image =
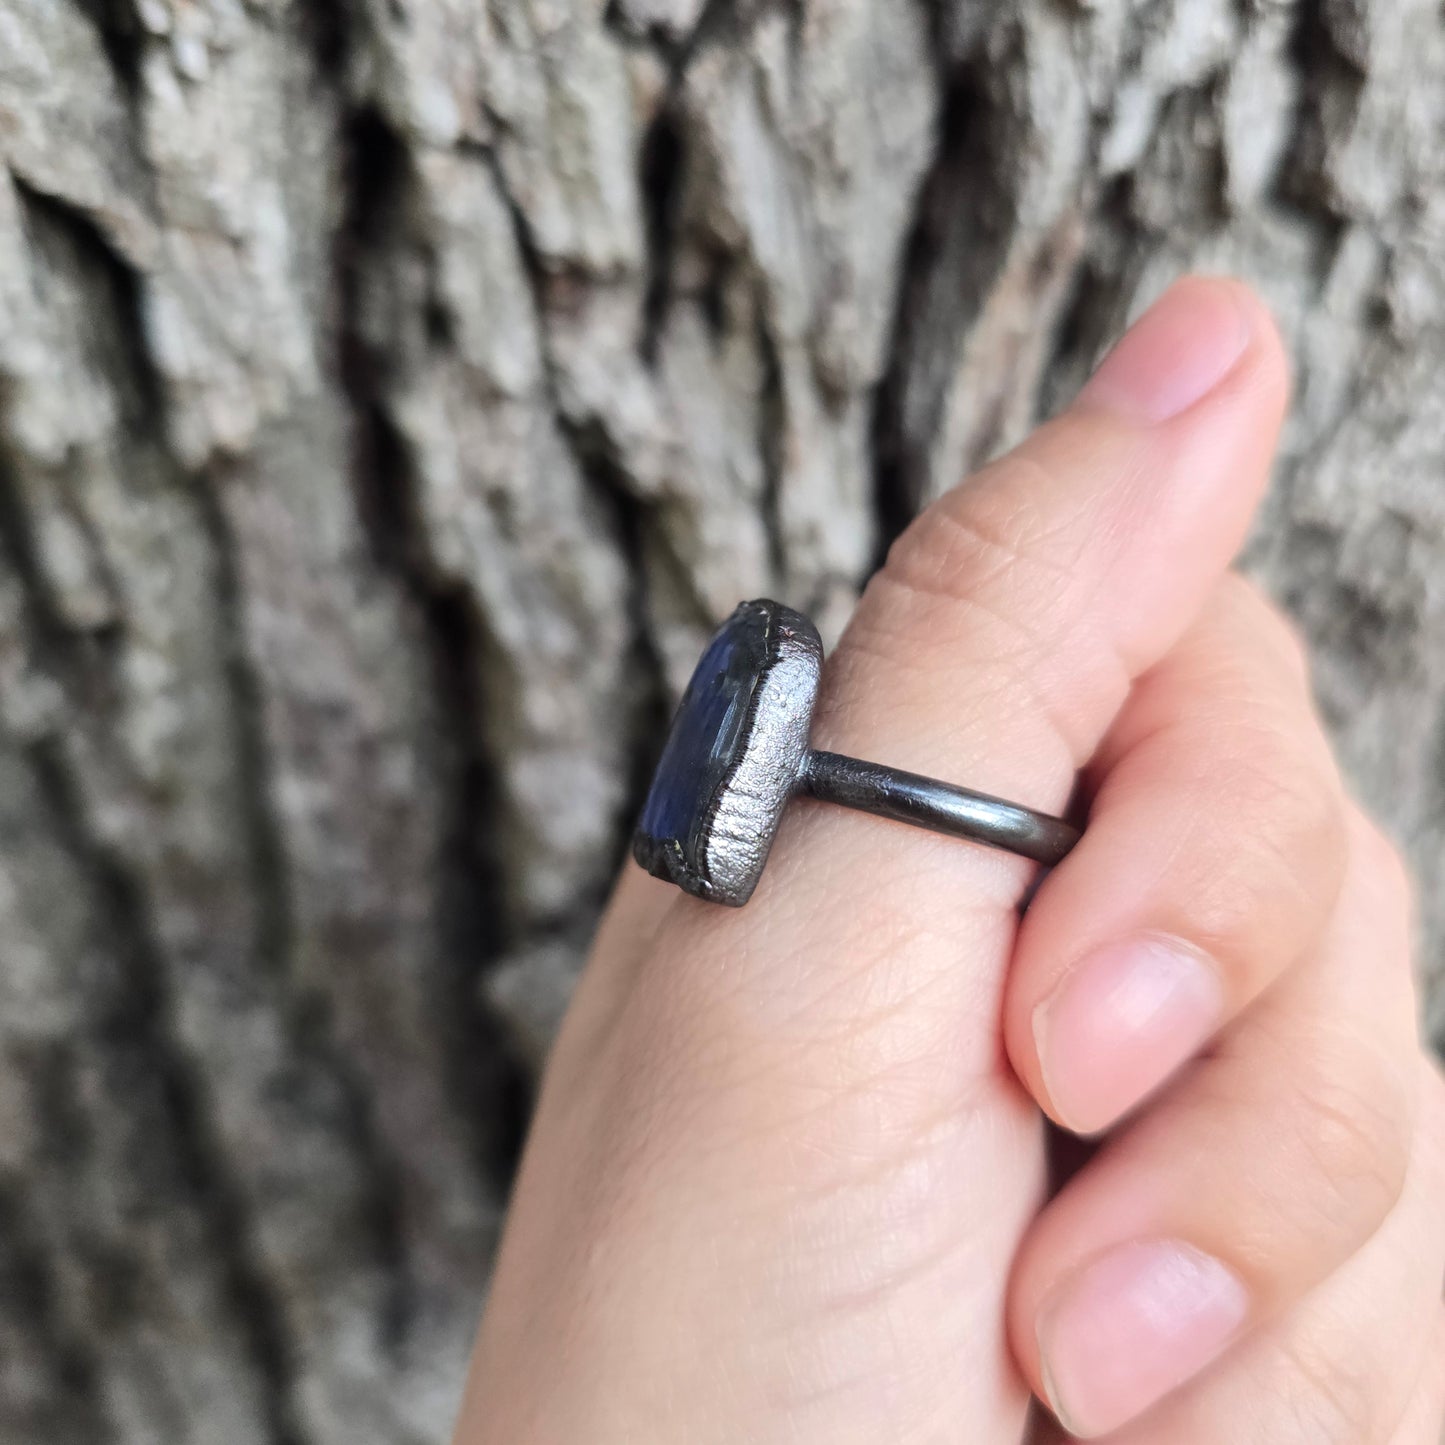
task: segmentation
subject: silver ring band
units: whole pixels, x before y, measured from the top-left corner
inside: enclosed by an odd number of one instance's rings
[[[830,752],[809,751],[800,780],[800,791],[816,799],[1002,849],[1050,866],[1060,862],[1079,839],[1079,831],[1064,820],[961,787]]]

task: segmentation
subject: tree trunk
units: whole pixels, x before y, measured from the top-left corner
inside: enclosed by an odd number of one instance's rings
[[[561,1007],[670,705],[707,628],[743,595],[777,595],[836,627],[886,542],[924,500],[1061,402],[1125,318],[1186,266],[1242,272],[1275,303],[1298,360],[1298,397],[1275,492],[1248,558],[1311,636],[1320,695],[1354,779],[1432,879],[1445,841],[1445,269],[1445,19],[1436,0],[1042,0],[319,0],[0,0],[0,1359],[0,1444],[414,1445],[443,1438],[456,1398],[537,1059]],[[1445,901],[1425,890],[1426,964],[1440,973]]]

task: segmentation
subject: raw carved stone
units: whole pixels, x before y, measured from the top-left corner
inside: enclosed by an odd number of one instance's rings
[[[1065,400],[1116,330],[1186,267],[1240,272],[1269,297],[1297,360],[1295,403],[1273,492],[1245,558],[1312,643],[1315,687],[1353,783],[1432,882],[1445,844],[1445,275],[1445,16],[1436,0],[1176,0],[1009,5],[946,0],[367,0],[239,5],[226,0],[0,0],[0,1323],[0,1444],[417,1445],[446,1435],[535,1071],[617,860],[670,707],[709,630],[743,596],[775,596],[817,617],[829,641],[887,541],[921,504]],[[1425,886],[1420,914],[1433,1029],[1445,1035],[1445,893]]]
[[[813,712],[822,672],[822,641],[809,619],[779,603],[761,599],[740,604],[705,649],[675,715],[641,810],[633,842],[633,857],[647,871],[709,901],[730,906],[746,905],[760,880],[781,821],[805,771]]]

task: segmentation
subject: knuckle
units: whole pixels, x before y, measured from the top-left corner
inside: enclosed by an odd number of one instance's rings
[[[1209,802],[1197,815],[1196,835],[1202,842],[1183,858],[1191,910],[1204,941],[1225,955],[1249,954],[1278,937],[1281,918],[1292,920],[1291,938],[1316,931],[1337,894],[1346,854],[1344,813],[1339,789],[1314,761],[1271,740],[1249,748],[1236,746],[1233,762],[1210,771]]]
[[[1010,456],[998,462],[977,477],[929,506],[904,532],[889,550],[883,574],[908,590],[948,601],[974,602],[1013,575],[1026,569],[1034,582],[1041,571],[1059,572],[1048,563],[1060,522],[1043,514],[1033,500],[1036,464],[1021,456]]]
[[[1337,894],[1347,852],[1346,827],[1342,796],[1333,775],[1326,776],[1306,759],[1297,758],[1283,772],[1277,795],[1276,845],[1291,878],[1312,908],[1325,909]]]
[[[1402,1195],[1410,1163],[1413,1101],[1397,1066],[1382,1056],[1366,1053],[1354,1039],[1342,1039],[1334,1048],[1319,1040],[1311,1051],[1312,1062],[1299,1082],[1300,1124],[1297,1135],[1310,1167],[1307,1177],[1289,1182],[1292,1189],[1310,1188],[1319,1211],[1329,1222],[1329,1229],[1355,1242],[1367,1237],[1392,1210]]]
[[[1183,746],[1197,755],[1201,786],[1207,787],[1216,812],[1225,806],[1232,812],[1242,805],[1263,820],[1287,828],[1328,826],[1334,839],[1343,842],[1343,790],[1333,754],[1318,724],[1292,696],[1282,696],[1270,677],[1241,673],[1233,656],[1225,656],[1215,675],[1204,677],[1187,712],[1174,721],[1178,733],[1171,746]]]
[[[1356,809],[1351,822],[1352,842],[1365,885],[1369,890],[1376,907],[1393,915],[1408,914],[1413,908],[1413,881],[1403,854],[1378,825]]]
[[[1228,604],[1237,613],[1241,626],[1260,649],[1298,681],[1307,685],[1312,672],[1309,646],[1300,628],[1264,590],[1259,584],[1237,572],[1230,572],[1222,585]]]
[[[1299,626],[1271,601],[1262,598],[1259,615],[1261,628],[1271,652],[1281,665],[1302,683],[1308,684],[1311,674],[1311,660],[1309,646]]]
[[[1308,1332],[1291,1332],[1284,1344],[1285,1367],[1281,1387],[1286,1393],[1292,1422],[1299,1430],[1298,1438],[1324,1445],[1355,1445],[1378,1437],[1381,1385],[1373,1352],[1344,1346],[1338,1338],[1320,1339]]]
[[[1334,775],[1292,737],[1277,732],[1245,767],[1248,777],[1241,785],[1241,792],[1251,796],[1265,837],[1273,836],[1291,859],[1316,855],[1323,844],[1334,853],[1344,856],[1345,824],[1341,796]]]
[[[1445,1193],[1445,1077],[1436,1063],[1427,1054],[1423,1063],[1423,1083],[1419,1102],[1418,1127],[1423,1146],[1425,1162],[1441,1191]]]
[[[1319,726],[1293,699],[1281,698],[1274,690],[1258,687],[1221,700],[1221,710],[1214,722],[1220,731],[1213,748],[1235,758],[1260,795],[1278,804],[1283,813],[1297,812],[1312,816],[1321,809],[1340,810],[1341,786],[1333,755]]]

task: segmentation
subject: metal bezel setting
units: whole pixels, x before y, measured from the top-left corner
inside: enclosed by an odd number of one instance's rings
[[[809,618],[778,603],[765,600],[743,603],[724,626],[754,625],[761,630],[762,653],[745,707],[733,765],[720,779],[687,841],[701,868],[690,867],[681,839],[652,839],[640,833],[634,841],[634,857],[650,873],[670,880],[697,898],[739,907],[749,900],[762,874],[783,813],[797,789],[807,752],[812,714],[822,671],[823,651],[820,636]]]

